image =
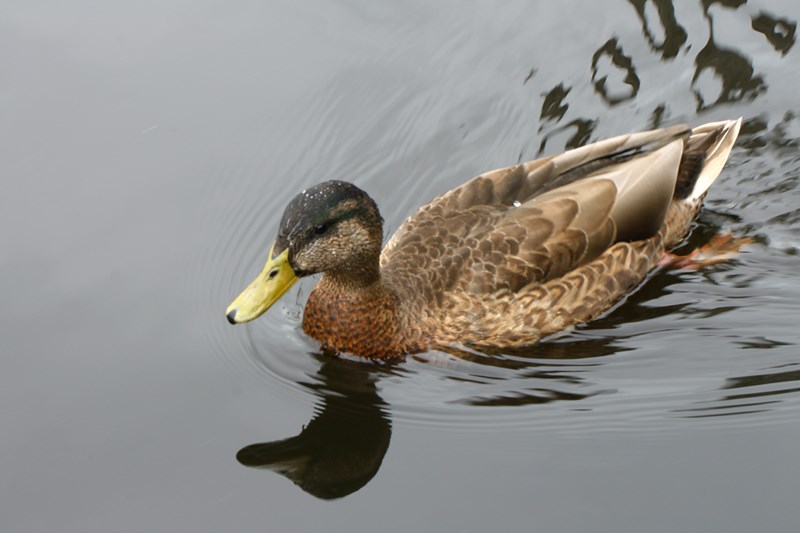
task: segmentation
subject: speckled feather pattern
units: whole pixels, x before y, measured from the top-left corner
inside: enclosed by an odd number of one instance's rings
[[[361,286],[327,273],[309,298],[304,317],[304,330],[332,352],[344,351],[368,357],[393,356],[456,343],[483,347],[506,348],[531,345],[543,337],[598,316],[637,286],[658,263],[664,251],[676,245],[684,236],[705,192],[692,189],[700,175],[706,189],[715,176],[701,176],[708,156],[720,170],[738,132],[738,122],[723,122],[691,130],[682,126],[614,138],[554,156],[483,174],[430,202],[404,222],[380,254],[380,273],[374,281]]]

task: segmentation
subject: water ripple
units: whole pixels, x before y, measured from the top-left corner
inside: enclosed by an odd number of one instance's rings
[[[219,311],[205,333],[225,366],[250,377],[251,386],[330,409],[345,409],[347,402],[328,402],[333,397],[365,398],[353,391],[369,388],[381,411],[398,424],[489,432],[504,428],[553,429],[574,435],[605,431],[666,432],[701,419],[704,424],[767,424],[796,412],[800,398],[796,365],[797,268],[800,158],[797,154],[799,121],[790,111],[779,116],[758,109],[765,90],[774,91],[769,73],[752,69],[747,54],[727,51],[715,43],[722,36],[698,33],[698,29],[719,27],[720,12],[706,9],[694,24],[678,23],[668,3],[658,3],[656,12],[644,2],[632,2],[652,52],[672,61],[642,66],[640,54],[629,53],[631,34],[599,41],[594,68],[588,56],[581,73],[551,77],[553,66],[531,51],[530,66],[498,57],[504,46],[525,50],[523,32],[497,32],[498,51],[474,50],[471,21],[455,27],[426,61],[412,65],[393,49],[382,58],[355,55],[349,65],[331,74],[325,83],[297,95],[293,115],[259,116],[251,126],[257,150],[237,155],[218,183],[208,233],[216,239],[201,260],[206,278],[195,282],[210,289],[207,298]],[[304,281],[260,321],[231,329],[221,318],[225,305],[259,270],[285,204],[300,190],[323,179],[348,179],[368,190],[381,206],[388,234],[423,202],[481,172],[620,132],[619,125],[645,127],[685,116],[693,123],[709,117],[713,107],[738,105],[749,97],[752,108],[723,109],[725,117],[748,113],[739,144],[680,253],[689,251],[722,230],[755,239],[738,259],[696,272],[656,272],[635,292],[597,321],[561,334],[529,349],[502,353],[476,353],[463,348],[417,355],[399,363],[378,365],[352,360],[329,361],[300,330],[301,306],[314,281]],[[790,28],[791,22],[759,14],[752,26],[785,56],[794,39],[778,41],[771,28]],[[413,46],[414,25],[394,27],[381,13],[354,6],[355,12]],[[652,89],[675,68],[685,68],[695,58],[695,78],[678,77],[663,96]],[[608,93],[613,78],[602,69],[609,63],[628,72],[628,92]],[[702,92],[702,72],[722,69],[717,95]],[[698,109],[694,114],[663,98],[696,94]],[[603,102],[588,115],[580,102],[592,98]],[[469,69],[452,61],[480,61],[481,68]],[[715,61],[720,57],[733,58],[737,71]],[[345,379],[348,369],[360,378]]]

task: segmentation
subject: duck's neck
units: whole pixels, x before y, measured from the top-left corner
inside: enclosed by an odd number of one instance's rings
[[[382,282],[379,270],[372,271],[326,272],[310,295],[304,311],[303,328],[307,334],[321,342],[325,351],[345,352],[360,356],[373,358],[397,356],[404,353],[403,340],[404,336],[400,322],[400,300],[395,292]]]
[[[325,272],[317,288],[323,287],[327,290],[334,291],[346,291],[350,292],[369,291],[373,291],[383,286],[379,264],[377,259],[374,261],[366,261],[362,264],[354,265],[348,265],[348,268],[344,269]]]

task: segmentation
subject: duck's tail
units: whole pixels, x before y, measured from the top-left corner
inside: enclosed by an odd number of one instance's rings
[[[700,203],[711,185],[719,175],[730,153],[739,133],[742,120],[741,116],[739,119],[704,124],[693,129],[687,139],[679,169],[679,174],[675,190],[675,198],[694,204]]]

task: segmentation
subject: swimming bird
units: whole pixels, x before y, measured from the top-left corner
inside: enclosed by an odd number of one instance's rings
[[[635,288],[686,235],[707,191],[724,166],[741,127],[741,118],[691,127],[683,125],[615,137],[548,157],[484,173],[429,202],[406,220],[382,249],[383,221],[375,202],[361,189],[345,181],[326,181],[299,193],[286,207],[264,269],[225,311],[230,323],[250,322],[266,311],[301,277],[323,273],[304,306],[303,331],[320,342],[324,353],[347,353],[368,358],[389,358],[457,344],[486,349],[520,348],[538,342],[541,338],[598,316]]]

